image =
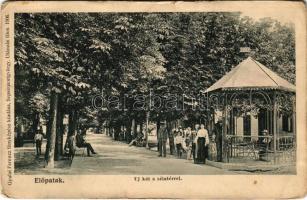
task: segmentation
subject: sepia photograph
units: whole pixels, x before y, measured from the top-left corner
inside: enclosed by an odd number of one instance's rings
[[[2,3],[1,12],[1,114],[1,146],[0,151],[1,191],[7,198],[128,198],[178,198],[182,199],[219,198],[300,198],[307,195],[307,185],[306,123],[307,118],[306,99],[306,11],[304,3],[285,1],[224,1],[174,2],[50,1],[15,1]]]
[[[295,28],[293,23],[281,21],[269,17],[257,19],[240,12],[207,12],[203,13],[15,13],[15,174],[40,174],[49,173],[72,174],[212,174],[295,174],[296,157],[295,96]]]

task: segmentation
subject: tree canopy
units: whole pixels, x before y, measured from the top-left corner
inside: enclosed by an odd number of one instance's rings
[[[295,84],[295,36],[293,24],[283,24],[270,18],[266,18],[256,21],[239,13],[220,13],[34,13],[16,14],[15,31],[15,101],[16,117],[32,121],[33,129],[37,126],[37,118],[42,117],[48,122],[53,115],[51,110],[56,107],[61,106],[61,116],[68,114],[72,121],[78,121],[77,117],[85,118],[86,124],[101,124],[108,120],[110,124],[125,123],[133,118],[144,122],[146,110],[136,111],[132,109],[137,100],[134,95],[149,95],[149,91],[167,98],[172,94],[185,94],[188,99],[194,98],[220,78],[245,58],[246,54],[240,52],[240,47],[249,47],[252,51],[251,56],[268,67],[290,82]],[[127,96],[124,109],[110,110],[93,110],[91,98],[102,91],[107,95],[115,95],[121,97]],[[158,116],[174,118],[179,118],[185,115],[196,116],[189,109],[185,111],[174,110],[167,112],[153,111],[149,117],[154,119]],[[55,94],[58,98],[57,105],[50,105]],[[146,104],[147,111],[150,105]],[[185,103],[182,98],[180,103]]]

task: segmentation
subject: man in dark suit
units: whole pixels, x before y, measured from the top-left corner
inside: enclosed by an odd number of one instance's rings
[[[97,154],[96,153],[92,147],[90,143],[89,143],[85,140],[86,130],[87,129],[83,129],[82,132],[78,132],[77,136],[76,137],[76,146],[80,148],[85,147],[87,148],[87,154],[90,158],[90,155],[91,157],[90,152],[93,154]]]
[[[174,130],[170,130],[170,127],[169,130],[169,143],[170,151],[170,155],[174,155],[175,147],[174,137],[175,129]]]
[[[217,161],[221,162],[222,160],[222,140],[223,136],[222,138],[223,131],[222,120],[220,117],[217,122],[214,126],[214,130],[213,131],[216,136],[216,140],[217,156]]]
[[[158,134],[159,155],[159,157],[162,157],[162,153],[164,158],[165,156],[166,158],[166,144],[168,135],[168,131],[166,125],[166,123],[164,122],[160,122],[160,126],[159,130],[157,134]]]

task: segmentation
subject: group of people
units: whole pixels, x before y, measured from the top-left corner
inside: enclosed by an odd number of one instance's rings
[[[144,134],[140,131],[139,131],[134,134],[133,135],[130,131],[129,133],[126,128],[124,128],[119,131],[116,132],[113,128],[111,135],[115,137],[113,138],[118,141],[122,141],[127,143],[130,145],[128,146],[136,145],[136,146],[140,145],[140,141],[141,143],[144,136]]]
[[[210,138],[208,132],[205,128],[204,124],[196,124],[193,130],[190,126],[185,129],[181,127],[177,129],[170,130],[163,121],[160,124],[160,128],[158,132],[158,146],[159,156],[163,156],[166,157],[166,146],[167,140],[169,140],[170,154],[174,156],[175,150],[179,159],[183,157],[183,153],[186,153],[186,158],[189,160],[194,160],[194,163],[205,163],[205,161],[208,157],[213,160],[219,161],[219,149],[221,149],[219,140],[216,140],[216,133],[218,138],[221,137],[220,130],[222,126],[216,125],[214,134]],[[68,136],[64,149],[66,153],[70,155],[74,155],[75,147],[76,146],[79,148],[87,148],[87,155],[96,154],[92,146],[86,139],[86,128],[82,128],[81,130],[75,131],[78,133]],[[41,149],[43,138],[42,128],[39,127],[34,137],[34,139],[36,146],[36,154],[38,158],[41,154]],[[144,135],[141,133],[129,142],[129,146],[135,145],[143,139]],[[122,136],[125,136],[124,132]]]
[[[75,147],[76,146],[79,148],[86,148],[87,150],[87,156],[91,157],[91,154],[96,154],[96,153],[92,146],[86,139],[86,128],[82,128],[82,129],[77,131],[76,130],[77,134],[75,133],[67,137],[66,143],[64,149],[65,153],[68,155],[74,157]],[[36,148],[36,157],[40,157],[42,151],[41,150],[42,143],[44,136],[43,138],[43,133],[41,125],[37,130],[34,137],[34,140]]]
[[[178,158],[182,158],[183,152],[187,153],[186,154],[186,158],[189,160],[194,160],[194,163],[205,163],[205,161],[208,156],[208,150],[209,140],[210,140],[208,132],[205,128],[204,124],[199,125],[197,123],[192,131],[191,127],[187,127],[184,131],[181,126],[177,129],[174,129],[173,132],[174,137],[174,141]]]
[[[194,128],[188,127],[185,129],[178,127],[178,129],[169,130],[171,128],[166,126],[165,122],[161,122],[160,127],[157,133],[158,139],[158,146],[159,156],[163,156],[166,157],[166,146],[167,140],[169,140],[170,154],[172,155],[177,154],[178,158],[182,158],[184,152],[186,155],[186,159],[190,160],[194,159],[194,163],[204,163],[208,157],[212,160],[219,161],[219,156],[221,149],[221,142],[219,142],[219,139],[222,126],[218,122],[215,128],[213,133],[210,138],[208,132],[204,124],[196,124]],[[76,146],[79,148],[87,148],[87,155],[96,154],[92,146],[86,139],[86,128],[82,128],[75,134],[68,136],[64,149],[67,155],[74,155],[75,147]],[[41,154],[41,149],[43,138],[42,128],[39,127],[35,135],[34,139],[36,146],[36,154],[38,158]],[[129,142],[129,146],[136,145],[143,140],[144,134],[141,133],[136,135],[136,137]],[[123,133],[119,134],[122,139],[126,136],[124,129]]]
[[[194,163],[205,163],[208,158],[211,160],[218,161],[219,157],[221,142],[218,140],[221,136],[221,120],[216,125],[213,133],[210,138],[206,128],[204,124],[196,124],[194,128],[188,127],[184,130],[182,127],[178,127],[178,129],[169,130],[165,123],[161,123],[160,128],[158,132],[158,144],[159,156],[166,156],[166,144],[168,138],[169,142],[170,154],[172,155],[176,152],[178,158],[182,158],[184,152],[186,155],[186,159],[190,160],[194,159]],[[217,133],[218,137],[215,137]]]
[[[204,124],[196,124],[194,128],[188,127],[184,129],[180,126],[176,129],[172,129],[167,125],[165,121],[160,121],[159,128],[157,132],[157,137],[158,141],[157,143],[159,155],[158,156],[162,157],[166,157],[166,148],[167,140],[169,143],[169,149],[171,155],[177,155],[179,159],[186,155],[186,159],[190,160],[194,159],[194,163],[205,163],[205,160],[208,158],[215,161],[219,161],[218,157],[222,157],[218,155],[222,151],[218,148],[222,148],[221,146],[222,142],[219,139],[223,138],[221,136],[222,128],[221,121],[220,119],[215,127],[213,133],[209,136],[208,132]],[[128,137],[128,133],[125,128],[118,133],[118,140],[127,142],[131,147],[132,145],[139,146],[144,146],[144,134],[140,131],[134,134],[130,134],[132,137]]]
[[[188,127],[184,129],[181,126],[176,129],[171,130],[169,126],[167,126],[165,122],[160,122],[160,127],[157,133],[158,143],[158,151],[160,157],[166,157],[166,144],[168,140],[169,142],[170,155],[174,155],[176,153],[178,158],[182,158],[185,153],[186,159],[190,160],[194,159],[194,163],[205,163],[207,158],[213,161],[222,161],[222,121],[220,118],[215,125],[211,134],[209,135],[207,130],[204,124],[196,124],[194,128]],[[75,133],[67,137],[66,143],[64,149],[67,154],[73,156],[75,151],[75,145],[79,148],[86,148],[88,157],[96,153],[91,144],[86,139],[86,128],[82,128]],[[121,139],[128,142],[130,146],[134,145],[138,146],[142,146],[144,139],[144,135],[141,131],[137,133],[134,138],[127,139],[127,132],[125,128],[119,135]],[[39,157],[42,151],[41,148],[44,137],[42,127],[39,126],[35,134],[34,139],[36,150],[36,156]],[[271,141],[270,137],[265,137],[260,141],[261,149],[259,152],[259,156],[260,160],[264,158],[269,147]],[[262,134],[264,136],[268,136],[268,131],[264,130]]]

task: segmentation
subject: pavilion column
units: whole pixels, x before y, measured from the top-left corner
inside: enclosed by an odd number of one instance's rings
[[[225,103],[223,113],[223,125],[222,142],[222,162],[225,162],[229,161],[227,159],[227,153],[228,155],[227,148],[227,144],[226,135],[228,134],[227,132],[227,128],[228,124],[227,126],[228,117],[227,102],[227,94],[225,94]]]
[[[274,92],[273,103],[274,104],[273,107],[273,145],[274,159],[274,163],[275,161],[277,149],[277,120],[278,122],[277,110],[276,93],[277,92]]]
[[[209,95],[207,92],[206,101],[206,112],[208,121],[207,126],[208,130],[210,135],[212,135],[212,128],[213,130],[212,126],[213,128],[212,124],[212,120],[210,115],[211,115],[209,107]]]
[[[296,141],[296,107],[295,102],[297,101],[293,100],[292,105],[292,129],[293,133],[294,141]]]
[[[270,124],[269,121],[270,123],[269,112],[270,111],[266,110],[266,118],[265,116],[266,122],[266,127],[265,125],[266,129],[267,130],[270,132],[269,125]]]
[[[274,131],[274,110],[273,112],[274,108],[274,102],[273,104],[273,108],[270,112],[270,134],[273,135]]]

